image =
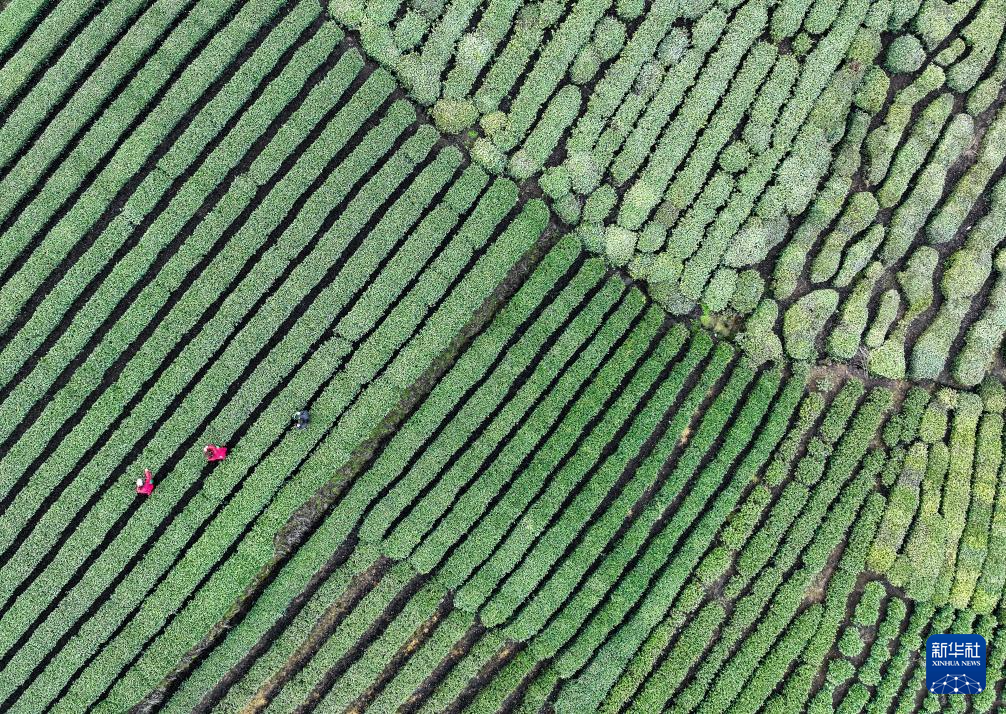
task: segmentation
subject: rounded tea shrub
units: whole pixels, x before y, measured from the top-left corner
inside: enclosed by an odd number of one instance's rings
[[[910,73],[919,69],[925,59],[925,53],[919,40],[914,35],[902,35],[895,39],[888,48],[885,58],[885,65],[892,73]]]

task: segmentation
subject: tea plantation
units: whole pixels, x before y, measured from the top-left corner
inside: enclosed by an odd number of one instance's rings
[[[821,714],[1000,711],[1006,678],[1006,0],[0,0],[0,712],[269,712]],[[987,685],[978,694],[935,694],[926,689],[926,637],[944,633],[978,633],[987,640]],[[227,445],[226,459],[208,462],[204,445]],[[150,495],[133,482],[151,471]]]

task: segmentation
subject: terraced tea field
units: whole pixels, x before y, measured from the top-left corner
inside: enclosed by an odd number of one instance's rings
[[[996,0],[257,0],[6,0],[0,17],[0,712],[496,712],[852,713],[997,712],[1006,682],[1006,464],[1004,453],[1006,297],[1006,3]],[[980,633],[988,641],[987,688],[967,697],[926,691],[925,638],[937,633]],[[204,445],[227,445],[226,459],[208,462]],[[153,492],[133,486],[150,469]]]

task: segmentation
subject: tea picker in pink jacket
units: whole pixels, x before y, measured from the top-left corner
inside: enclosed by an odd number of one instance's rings
[[[141,494],[147,496],[151,494],[154,488],[154,484],[152,478],[152,472],[148,469],[144,469],[144,479],[137,479],[136,484],[136,490],[137,494]]]
[[[228,450],[226,446],[219,446],[212,444],[207,444],[203,450],[208,462],[222,461],[226,458]]]

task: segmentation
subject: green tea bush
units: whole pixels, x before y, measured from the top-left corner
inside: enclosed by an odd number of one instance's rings
[[[885,427],[883,437],[886,444],[892,448],[899,444],[909,444],[917,438],[922,417],[930,398],[929,394],[925,389],[915,386],[910,389],[905,396],[899,412],[890,419]]]
[[[854,105],[871,115],[877,114],[883,107],[886,100],[890,83],[890,78],[880,67],[872,66],[867,71],[854,97]]]
[[[979,389],[979,393],[981,397],[986,411],[995,414],[1002,414],[1006,409],[1006,387],[995,377],[989,376],[983,380]]]
[[[876,250],[883,240],[885,228],[882,224],[875,224],[867,230],[865,235],[847,249],[839,273],[834,279],[834,284],[839,287],[845,287],[850,284],[857,274],[869,265]],[[878,268],[882,269],[881,263],[874,263]]]
[[[853,618],[854,624],[864,627],[869,627],[877,624],[880,616],[881,603],[887,596],[886,590],[881,582],[873,580],[866,583],[860,600],[856,607]]]
[[[655,252],[664,247],[667,241],[667,228],[658,222],[652,221],[645,226],[640,235],[637,245],[637,249],[649,253]]]
[[[859,632],[854,626],[845,630],[839,640],[838,645],[839,650],[844,656],[852,658],[857,657],[863,650],[864,645]]]
[[[719,312],[725,310],[736,289],[738,277],[735,270],[728,268],[719,268],[714,274],[706,287],[703,297],[703,303],[710,311]]]
[[[784,317],[783,330],[787,353],[797,359],[813,359],[816,354],[816,341],[826,322],[837,308],[839,296],[835,290],[823,289],[810,293],[799,300],[788,309]]]
[[[570,69],[570,79],[574,84],[581,85],[588,83],[595,77],[600,68],[602,60],[597,51],[593,45],[588,45],[580,50]]]
[[[913,28],[922,39],[927,48],[933,48],[951,33],[957,18],[953,8],[944,0],[924,0],[919,8],[915,3],[919,13],[914,17]]]
[[[783,248],[775,266],[773,289],[775,296],[781,299],[789,298],[796,289],[801,276],[806,258],[811,246],[817,237],[838,214],[845,196],[851,187],[851,180],[842,176],[832,176],[808,210],[808,219],[800,226],[791,242]]]
[[[878,31],[864,25],[858,29],[856,34],[847,51],[847,59],[851,62],[855,62],[868,66],[872,65],[881,52],[883,43],[881,35]]]
[[[819,428],[819,434],[824,442],[832,445],[836,444],[845,431],[849,421],[865,391],[865,386],[858,380],[849,380],[835,396],[826,415]]]
[[[644,8],[644,3],[640,0],[618,0],[617,5],[617,12],[620,17],[626,20],[630,20],[634,19],[640,15]]]
[[[891,326],[898,315],[901,303],[900,295],[897,290],[892,288],[883,294],[872,323],[864,341],[868,347],[877,348],[882,344]]]
[[[898,282],[904,292],[910,313],[919,313],[927,309],[933,300],[934,280],[934,275],[940,259],[939,253],[931,247],[923,246],[913,252],[905,265],[905,269],[897,275]]]
[[[987,253],[978,253],[973,250],[963,249],[956,252],[948,259],[941,282],[941,290],[948,301],[971,299],[977,295],[987,280],[992,270],[992,263],[991,256]]]
[[[971,50],[965,58],[951,67],[947,75],[948,86],[956,92],[965,92],[971,89],[979,80],[995,54],[1003,31],[1002,15],[992,6],[982,6],[974,19],[966,28],[964,32],[971,44]]]
[[[838,686],[851,679],[856,675],[856,667],[848,659],[842,658],[835,658],[829,662],[826,678],[829,683],[835,686]]]
[[[740,271],[737,276],[736,283],[730,299],[730,306],[739,313],[743,315],[751,314],[762,298],[764,290],[764,281],[759,272],[752,269]]]
[[[929,64],[913,82],[895,93],[893,102],[884,116],[884,123],[872,131],[866,142],[869,164],[869,179],[871,183],[880,184],[885,177],[894,153],[900,142],[900,138],[908,128],[913,108],[928,95],[943,86],[946,74],[940,67]]]
[[[786,0],[773,11],[771,25],[771,34],[773,41],[777,42],[791,37],[797,33],[811,4],[811,0]]]
[[[728,145],[720,154],[718,161],[721,168],[728,173],[735,174],[744,170],[750,165],[751,159],[751,153],[746,144],[742,141],[734,141]]]
[[[637,236],[635,232],[627,230],[617,225],[608,226],[605,237],[605,252],[609,259],[616,265],[622,266],[626,265],[634,253],[636,245]]]
[[[914,35],[899,35],[888,47],[885,58],[885,65],[887,69],[896,74],[905,74],[914,72],[920,68],[926,56],[921,44]]]
[[[771,300],[763,299],[755,309],[745,324],[745,331],[738,335],[738,343],[751,360],[757,365],[769,361],[779,359],[783,353],[782,343],[776,332],[775,326],[778,320],[778,304]]]
[[[617,57],[624,47],[626,40],[626,30],[623,23],[613,17],[605,16],[594,26],[593,44],[596,48],[599,57],[602,62],[606,62]]]

